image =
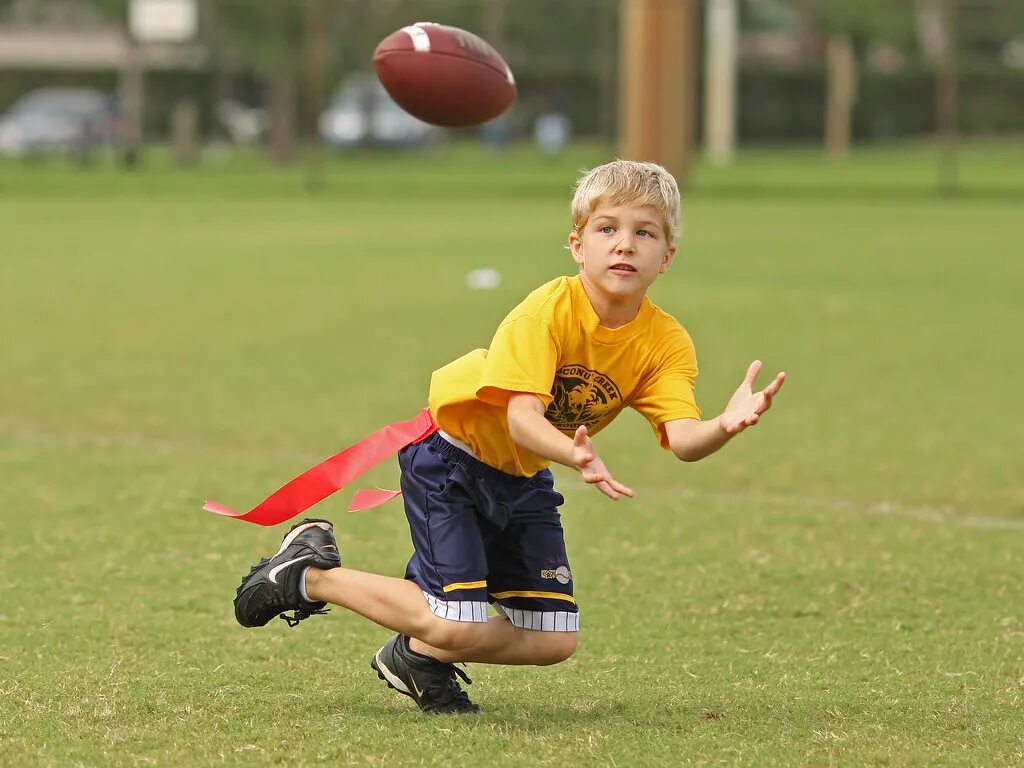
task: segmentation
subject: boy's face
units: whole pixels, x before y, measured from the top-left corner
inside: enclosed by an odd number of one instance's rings
[[[670,267],[676,249],[668,243],[663,215],[654,206],[610,205],[599,202],[580,233],[572,232],[569,236],[569,245],[574,259],[581,268],[581,274],[586,285],[612,301],[642,298],[651,284]]]

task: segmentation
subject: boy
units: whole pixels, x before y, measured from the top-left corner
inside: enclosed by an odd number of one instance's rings
[[[751,390],[762,363],[752,362],[742,383],[720,416],[703,422],[693,396],[697,367],[692,341],[679,323],[648,300],[646,290],[672,264],[679,219],[680,195],[672,176],[656,164],[616,161],[591,170],[578,181],[573,200],[569,248],[580,274],[554,280],[531,293],[500,325],[488,350],[476,350],[433,373],[428,408],[439,430],[399,451],[402,489],[414,547],[404,580],[342,568],[330,522],[310,519],[292,528],[275,556],[256,565],[238,588],[235,617],[245,626],[262,626],[284,610],[296,610],[289,625],[322,611],[327,603],[342,606],[398,633],[374,655],[370,665],[389,686],[410,697],[427,713],[478,712],[456,678],[471,682],[454,662],[547,665],[567,659],[578,646],[579,618],[558,510],[564,499],[554,489],[548,465],[553,461],[578,470],[584,480],[615,501],[634,492],[613,477],[590,439],[627,405],[641,412],[652,424],[662,446],[684,461],[696,461],[718,450],[735,435],[757,422],[783,384],[783,373],[759,393]],[[487,617],[487,603],[494,605],[498,615]]]

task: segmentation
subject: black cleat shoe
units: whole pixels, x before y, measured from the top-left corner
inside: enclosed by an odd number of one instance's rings
[[[307,567],[329,569],[341,566],[340,555],[330,521],[318,519],[307,519],[292,527],[285,537],[277,553],[253,566],[238,588],[234,602],[236,620],[244,627],[263,626],[278,615],[292,627],[312,615],[326,613],[324,602],[311,602],[302,598],[299,582]],[[288,616],[283,612],[294,609],[295,614]]]
[[[423,712],[441,714],[464,713],[479,713],[479,707],[471,702],[467,694],[461,687],[456,676],[461,677],[468,685],[472,682],[464,672],[453,664],[439,661],[410,651],[408,636],[397,635],[377,652],[369,664],[388,686],[412,698]]]

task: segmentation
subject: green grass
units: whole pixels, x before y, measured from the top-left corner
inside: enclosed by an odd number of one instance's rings
[[[560,469],[567,536],[585,626],[580,652],[552,669],[471,667],[481,718],[425,718],[375,679],[366,663],[389,633],[340,610],[290,631],[283,625],[245,632],[234,623],[229,598],[251,561],[275,547],[277,532],[201,513],[206,497],[244,508],[314,462],[423,405],[430,371],[472,346],[484,346],[503,313],[536,285],[573,267],[563,248],[568,194],[576,170],[606,157],[599,147],[555,159],[448,148],[427,157],[374,155],[334,159],[321,194],[304,194],[301,171],[269,171],[250,159],[183,173],[157,159],[133,176],[103,166],[86,172],[58,163],[0,163],[0,467],[0,765],[544,765],[1006,765],[1024,762],[1024,504],[1020,332],[1024,328],[1020,148],[966,148],[963,159],[964,195],[948,199],[934,195],[934,158],[927,148],[878,149],[836,167],[807,152],[751,152],[733,169],[698,168],[679,260],[654,288],[654,299],[691,329],[701,362],[698,398],[709,416],[721,407],[754,356],[792,376],[765,422],[707,461],[685,466],[659,450],[641,418],[628,415],[598,438],[603,457],[638,498],[614,505]],[[410,550],[400,504],[349,515],[345,492],[316,508],[335,521],[347,565],[398,575]],[[462,277],[478,267],[499,267],[505,280],[495,292],[469,292]],[[364,486],[396,482],[391,463],[366,477]]]

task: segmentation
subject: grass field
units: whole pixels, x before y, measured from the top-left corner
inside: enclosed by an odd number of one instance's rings
[[[529,289],[573,267],[564,249],[569,189],[577,169],[607,157],[592,147],[555,160],[449,148],[425,157],[367,156],[332,161],[322,193],[305,194],[300,171],[272,171],[244,161],[186,173],[154,164],[129,177],[112,169],[0,163],[0,467],[0,766],[411,765],[998,766],[1024,764],[1024,410],[1020,337],[1024,322],[1024,151],[992,146],[963,153],[964,195],[943,199],[933,194],[934,160],[927,148],[881,148],[837,167],[802,152],[751,153],[733,170],[699,169],[679,259],[652,292],[656,302],[679,317],[695,337],[702,370],[697,394],[707,416],[717,413],[755,356],[792,377],[765,422],[707,461],[687,466],[660,452],[641,418],[628,414],[598,438],[604,459],[638,497],[614,504],[560,469],[567,536],[584,626],[580,651],[552,668],[470,668],[478,718],[427,718],[380,683],[366,665],[387,632],[340,610],[294,629],[241,630],[232,617],[230,597],[252,560],[275,549],[280,533],[202,513],[206,497],[246,508],[298,472],[387,422],[408,417],[423,405],[430,371],[473,346],[486,346],[496,323]],[[315,508],[335,522],[347,565],[399,576],[410,551],[401,504],[350,515],[345,492]],[[505,280],[495,291],[468,291],[463,275],[482,266],[499,268]],[[398,470],[389,463],[361,484],[393,486]]]

